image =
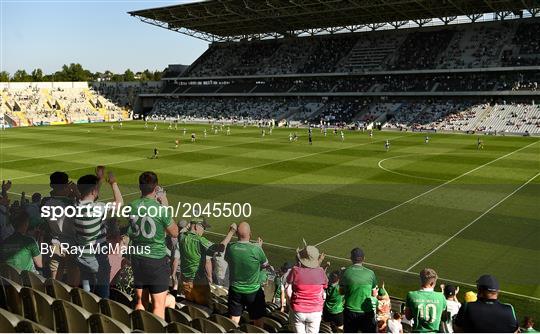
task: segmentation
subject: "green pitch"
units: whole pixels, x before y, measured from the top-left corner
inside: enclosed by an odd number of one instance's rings
[[[67,171],[73,180],[86,173],[91,173],[97,164],[105,165],[117,174],[126,202],[138,196],[137,177],[144,170],[156,171],[171,203],[248,202],[252,207],[252,215],[247,219],[252,225],[253,237],[261,236],[266,243],[265,249],[275,266],[294,258],[294,250],[305,241],[319,246],[335,269],[348,264],[347,256],[351,248],[359,245],[366,251],[366,260],[375,271],[380,281],[384,280],[391,295],[403,298],[406,291],[418,287],[417,272],[424,267],[433,267],[445,281],[461,285],[461,291],[474,290],[474,280],[486,272],[497,276],[503,291],[502,300],[513,303],[520,318],[525,315],[540,317],[540,145],[537,138],[483,136],[484,150],[476,150],[477,136],[432,134],[429,144],[424,143],[425,135],[400,132],[375,132],[373,138],[362,132],[346,132],[344,143],[330,131],[325,138],[316,128],[313,132],[313,145],[308,145],[307,130],[298,128],[299,142],[289,143],[289,129],[277,129],[263,138],[258,128],[231,127],[230,137],[224,132],[215,135],[208,125],[179,125],[178,130],[167,130],[168,124],[158,123],[158,131],[152,131],[153,123],[146,130],[141,122],[125,122],[123,128],[110,129],[108,124],[10,129],[1,133],[1,178],[13,180],[12,200],[22,191],[48,193],[48,174],[56,170]],[[212,228],[211,238],[219,238],[231,222],[238,222],[239,218],[209,218]],[[159,159],[150,159],[154,147],[159,149]],[[197,142],[190,143],[190,132],[196,132]],[[387,153],[384,148],[386,138],[392,145]],[[111,196],[104,186],[103,200]],[[182,142],[176,150],[173,143],[177,138]],[[204,127],[209,135],[203,137]]]

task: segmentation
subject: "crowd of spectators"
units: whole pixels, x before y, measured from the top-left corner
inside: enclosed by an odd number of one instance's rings
[[[357,41],[355,35],[346,35],[342,36],[338,36],[331,38],[324,36],[314,40],[315,46],[312,52],[304,62],[299,71],[301,73],[328,73],[335,72],[339,61],[349,53]]]
[[[447,48],[449,43],[452,38],[455,31],[451,30],[441,30],[437,31],[417,32],[410,33],[397,51],[394,64],[389,66],[391,70],[404,70],[436,68],[438,55]]]
[[[403,103],[393,114],[390,120],[386,125],[387,127],[398,128],[408,128],[420,130],[437,130],[440,126],[439,122],[444,121],[447,117],[451,117],[471,107],[471,104],[467,102],[453,101],[434,101],[430,102],[422,101],[421,102]]]
[[[513,306],[499,302],[499,283],[493,275],[481,275],[476,282],[476,291],[467,292],[463,301],[458,300],[459,287],[447,284],[438,286],[438,273],[430,267],[419,271],[419,287],[407,293],[403,310],[392,310],[390,296],[392,287],[379,281],[375,272],[363,265],[366,255],[361,247],[354,247],[350,252],[350,265],[329,271],[331,264],[317,247],[306,243],[296,251],[296,256],[275,270],[264,252],[264,241],[260,237],[253,243],[254,235],[249,222],[232,223],[220,243],[213,243],[204,236],[211,227],[205,219],[194,218],[189,221],[178,221],[166,210],[158,209],[170,204],[155,172],[143,172],[138,178],[140,197],[125,204],[117,178],[102,166],[97,166],[95,174],[82,175],[75,184],[65,172],[56,171],[50,175],[51,194],[43,199],[38,192],[28,200],[23,193],[20,199],[12,202],[8,194],[12,182],[2,182],[0,205],[0,264],[10,266],[17,270],[35,272],[96,294],[99,298],[110,298],[110,287],[130,292],[134,298],[132,307],[136,310],[149,310],[157,317],[164,319],[166,307],[174,308],[177,300],[211,309],[211,292],[218,282],[226,292],[228,318],[237,325],[246,310],[253,325],[263,328],[267,309],[267,300],[271,299],[282,312],[288,312],[289,330],[299,333],[318,333],[323,322],[335,331],[374,333],[403,333],[405,327],[414,332],[516,332],[520,328]],[[40,216],[41,206],[74,207],[79,213],[74,217],[65,212],[55,219]],[[109,210],[124,206],[130,209],[129,222],[125,225],[118,219],[106,215]],[[92,251],[92,247],[106,247],[115,243],[121,243],[135,251],[105,253]],[[99,202],[101,185],[107,183],[111,187],[113,198],[111,203]],[[81,255],[67,252],[59,243],[80,247]],[[39,244],[45,244],[55,251],[52,257],[41,254]],[[156,209],[151,221],[140,212],[140,207]],[[522,325],[528,330],[533,330],[534,321],[526,316]],[[264,295],[268,284],[275,285],[273,296]],[[222,263],[217,265],[216,258]]]
[[[138,95],[141,94],[159,93],[161,89],[161,82],[146,82],[142,81],[140,82],[98,82],[92,83],[92,87],[96,94],[104,97],[119,107],[128,108],[132,108]]]
[[[407,70],[468,68],[537,65],[540,60],[540,45],[536,37],[540,30],[539,21],[527,22],[502,21],[481,23],[464,26],[445,26],[434,30],[394,31],[385,31],[315,36],[274,40],[215,43],[193,64],[186,74],[191,77],[235,75],[264,75],[308,73],[355,72],[359,70]]]
[[[519,46],[519,54],[526,55],[533,54],[537,55],[540,54],[540,43],[537,37],[540,33],[540,25],[536,23],[524,23],[519,26],[516,31],[513,41],[514,44]]]
[[[337,125],[343,125],[350,124],[356,116],[366,111],[371,102],[371,99],[356,99],[352,100],[333,100],[326,103],[319,114],[316,115],[316,117],[312,117],[309,121],[315,123],[319,120],[326,124]]]
[[[360,122],[367,124],[379,119],[386,120],[385,128],[404,128],[422,130],[469,131],[473,130],[522,133],[539,133],[540,110],[536,104],[517,104],[519,117],[515,120],[504,110],[510,110],[514,104],[508,104],[506,109],[501,107],[489,114],[506,122],[498,121],[493,124],[484,125],[480,121],[485,112],[492,108],[489,104],[461,100],[443,99],[438,100],[418,99],[412,101],[396,99],[386,101],[375,101],[371,98],[346,98],[334,97],[325,99],[269,98],[207,98],[171,99],[164,99],[157,101],[151,114],[162,117],[173,117],[185,119],[221,120],[240,121],[281,120],[285,119],[316,124],[320,123],[345,125]]]
[[[289,101],[281,99],[261,98],[193,98],[177,100],[161,99],[155,103],[151,113],[155,115],[166,116],[176,116],[200,118],[229,119],[239,120],[244,119],[278,119],[283,115],[287,113],[289,108],[299,103],[298,101]]]
[[[80,121],[102,121],[105,119],[118,119],[122,117],[123,109],[106,97],[91,89],[75,88],[59,88],[45,89],[30,85],[26,88],[16,89],[9,89],[5,88],[2,93],[7,98],[4,104],[3,100],[0,109],[13,119],[19,119],[19,125],[27,126],[55,122],[64,123],[68,123]],[[23,115],[26,123],[21,120]]]
[[[385,126],[389,128],[403,128],[416,130],[473,131],[478,131],[501,134],[508,133],[532,134],[540,132],[540,108],[536,104],[514,103],[508,103],[504,102],[492,105],[485,103],[475,103],[468,101],[418,101],[414,102],[404,102],[390,116]]]

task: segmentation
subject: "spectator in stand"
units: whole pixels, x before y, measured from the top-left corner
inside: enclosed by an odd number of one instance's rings
[[[275,288],[279,290],[279,295],[277,290],[275,299],[279,300],[280,311],[284,312],[288,311],[288,300],[286,294],[286,289],[288,286],[286,279],[290,271],[294,265],[292,262],[285,262],[282,266],[280,271],[279,282],[279,286]]]
[[[405,314],[406,318],[414,320],[413,327],[413,332],[437,332],[439,329],[442,314],[446,307],[446,299],[442,293],[434,291],[438,277],[437,273],[432,268],[425,268],[420,273],[420,278],[421,288],[416,291],[409,291],[406,298],[406,305]]]
[[[324,254],[320,254],[316,247],[306,245],[301,250],[297,248],[297,258],[299,265],[292,268],[287,278],[287,282],[289,285],[287,292],[291,305],[291,311],[290,320],[294,327],[296,333],[318,333],[322,316],[324,301],[324,290],[328,285],[328,281],[324,269],[319,265],[324,258]]]
[[[36,272],[36,268],[42,269],[42,256],[35,239],[27,235],[27,231],[29,226],[29,216],[25,211],[21,210],[12,217],[15,231],[0,244],[0,263],[4,264],[8,264],[21,271],[26,270]]]
[[[377,291],[376,297],[377,303],[376,311],[377,328],[377,332],[381,333],[385,333],[387,330],[387,322],[390,317],[391,309],[391,304],[390,297],[384,286],[384,281],[382,287],[373,291]]]
[[[248,222],[243,222],[238,225],[237,233],[238,241],[230,244],[227,248],[225,254],[225,259],[229,265],[229,277],[230,285],[228,299],[228,303],[229,313],[233,321],[238,324],[244,308],[248,310],[250,318],[256,326],[262,327],[263,323],[262,317],[264,317],[266,310],[264,291],[261,287],[260,280],[260,274],[261,270],[269,266],[268,261],[260,243],[254,244],[250,242],[251,236],[251,230]]]
[[[168,261],[170,268],[171,274],[169,286],[171,293],[175,298],[178,294],[178,286],[179,284],[177,272],[178,270],[180,259],[180,252],[178,248],[178,238],[175,238],[169,235],[167,235],[165,240],[166,244],[166,252]],[[179,229],[179,233],[183,233],[181,231],[182,227],[178,224]],[[187,224],[187,222],[183,221],[184,222]]]
[[[11,181],[7,181],[3,180],[1,188],[0,211],[0,241],[5,239],[12,234],[13,234],[14,230],[13,226],[10,222],[9,217],[9,204],[10,202],[8,196],[8,192],[12,185]]]
[[[376,331],[375,315],[372,297],[372,290],[376,288],[377,284],[377,280],[373,271],[363,266],[365,256],[363,250],[357,247],[351,250],[351,257],[352,265],[345,270],[340,280],[340,293],[344,295],[345,305],[344,314],[344,332],[351,333],[355,333],[359,331],[372,333]]]
[[[469,291],[464,294],[464,302],[467,303],[473,302],[477,301],[477,295],[476,293],[472,291]]]
[[[523,321],[523,332],[528,333],[538,333],[538,331],[534,329],[534,325],[535,325],[534,321],[532,317],[526,316]]]
[[[132,254],[131,263],[133,271],[135,291],[135,310],[144,310],[150,295],[153,308],[152,312],[157,316],[164,319],[165,307],[170,275],[170,267],[167,261],[165,239],[166,233],[176,238],[178,234],[178,227],[170,216],[168,211],[159,208],[168,205],[168,200],[165,193],[158,184],[158,176],[153,172],[144,172],[139,177],[139,188],[142,196],[130,203],[130,221],[129,234],[132,246],[138,247],[136,254]],[[156,215],[148,216],[149,212],[156,212]]]
[[[330,323],[334,331],[343,329],[343,319],[344,301],[343,297],[339,292],[339,284],[341,273],[341,271],[333,271],[329,276],[329,284],[326,290],[326,297],[323,310],[323,321]]]
[[[459,287],[452,285],[447,285],[441,284],[441,289],[443,292],[446,299],[447,304],[446,309],[443,314],[441,325],[441,332],[448,333],[453,333],[453,322],[462,304],[458,301],[457,296],[459,292]]]
[[[30,227],[31,229],[36,228],[43,223],[43,221],[41,217],[40,207],[42,198],[40,193],[34,193],[31,198],[31,203],[29,203],[25,205],[25,209],[29,216],[30,222]]]
[[[388,319],[387,324],[387,333],[397,334],[402,333],[403,333],[403,326],[401,322],[402,318],[401,314],[399,312],[395,312],[392,316],[392,318]]]
[[[220,286],[227,288],[229,287],[229,278],[228,263],[226,262],[224,257],[225,253],[223,248],[218,245],[212,245],[217,247],[211,247],[212,259],[213,279],[213,283]]]
[[[99,165],[96,169],[96,175],[91,174],[80,177],[77,183],[77,187],[80,195],[80,199],[77,204],[77,208],[81,214],[76,216],[74,221],[75,229],[76,242],[78,246],[84,247],[82,253],[77,258],[81,276],[81,282],[84,290],[93,292],[101,298],[109,298],[109,283],[111,267],[109,262],[108,253],[99,252],[95,253],[96,248],[108,247],[107,238],[107,230],[105,217],[109,216],[108,212],[120,207],[123,203],[123,200],[115,175],[109,172],[107,180],[112,189],[114,201],[114,205],[108,205],[102,202],[97,202],[99,195],[101,183],[105,180],[105,168]],[[99,211],[99,215],[95,214]]]
[[[53,248],[53,255],[49,260],[49,265],[50,275],[52,279],[62,280],[65,271],[69,273],[67,276],[67,283],[72,286],[79,286],[79,270],[75,255],[64,253],[60,246],[61,242],[70,245],[76,245],[75,236],[74,217],[63,216],[55,219],[46,216],[45,220],[48,224],[50,236],[50,244]],[[68,174],[58,171],[50,174],[50,186],[51,188],[50,197],[43,199],[42,206],[57,207],[65,207],[75,206],[75,202],[79,195],[76,184],[69,180]]]
[[[272,300],[272,302],[277,304],[281,306],[282,304],[281,300],[282,296],[282,287],[283,289],[282,276],[284,272],[283,267],[283,265],[280,269],[275,272],[275,277],[273,281],[274,285],[274,294]]]
[[[519,328],[518,322],[512,305],[499,302],[498,298],[499,284],[495,277],[491,275],[482,275],[477,281],[478,300],[477,301],[464,304],[459,311],[454,324],[456,331],[473,332],[503,332],[507,333],[516,332]]]
[[[208,306],[210,301],[210,286],[213,282],[212,258],[213,252],[219,251],[223,251],[230,241],[236,230],[236,224],[231,224],[228,234],[221,243],[218,248],[211,249],[212,243],[203,236],[204,232],[211,227],[204,219],[196,219],[191,221],[189,231],[181,236],[179,240],[180,260],[180,267],[183,292],[186,299],[195,303]]]

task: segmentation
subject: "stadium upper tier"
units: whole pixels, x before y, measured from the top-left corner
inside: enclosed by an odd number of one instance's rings
[[[540,19],[536,18],[529,19],[428,27],[412,29],[402,29],[293,38],[215,43],[182,74],[178,76],[168,76],[168,79],[207,77],[254,76],[318,73],[357,73],[383,71],[453,69],[468,69],[492,67],[525,66],[540,66],[540,45],[538,41],[540,34]]]

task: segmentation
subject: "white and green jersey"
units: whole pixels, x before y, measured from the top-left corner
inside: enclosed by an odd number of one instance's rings
[[[74,222],[75,233],[76,241],[79,246],[84,246],[82,256],[93,256],[91,251],[94,246],[106,243],[106,225],[103,218],[106,213],[107,207],[105,203],[88,201],[79,201],[76,208],[83,208],[76,211],[81,213],[76,215]]]
[[[411,311],[414,320],[413,331],[416,332],[438,332],[441,320],[441,316],[446,307],[446,299],[442,293],[427,289],[423,290],[411,291],[407,294],[406,305]]]
[[[131,241],[132,246],[149,248],[149,253],[142,253],[136,255],[138,256],[156,259],[160,259],[167,256],[167,252],[165,240],[166,234],[166,230],[173,222],[169,213],[157,200],[145,197],[134,200],[130,204],[130,225],[128,233]]]

